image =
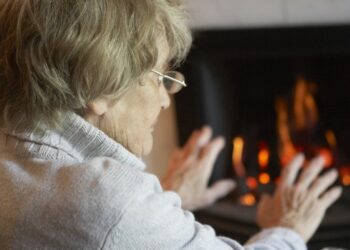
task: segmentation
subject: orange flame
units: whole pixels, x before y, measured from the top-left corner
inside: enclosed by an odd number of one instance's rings
[[[330,150],[326,148],[321,148],[318,153],[324,158],[325,162],[325,167],[330,167],[333,163],[333,156]]]
[[[305,79],[300,77],[296,83],[294,94],[294,111],[295,125],[298,130],[303,130],[309,128],[313,128],[317,124],[318,118],[318,111],[315,99],[314,98],[314,84],[308,83]]]
[[[314,96],[316,90],[316,84],[307,81],[303,78],[299,77],[296,82],[294,92],[293,105],[292,103],[293,112],[289,114],[288,103],[284,98],[278,98],[276,101],[277,124],[279,139],[279,154],[281,163],[283,166],[288,164],[293,159],[297,153],[296,147],[291,138],[292,132],[297,132],[314,129],[317,124],[319,116],[316,102]],[[326,155],[327,159],[331,159],[330,158],[326,151],[321,151]]]
[[[249,177],[246,179],[246,183],[247,187],[251,190],[255,190],[256,188],[257,190],[258,184],[257,180],[253,177]]]
[[[342,178],[342,184],[345,186],[349,186],[350,184],[350,174],[346,174],[348,175],[344,175]]]
[[[266,169],[269,163],[270,153],[267,149],[263,148],[265,149],[261,149],[258,154],[258,159],[259,165],[262,169]]]
[[[232,161],[233,167],[238,177],[241,177],[245,176],[245,169],[242,158],[243,158],[244,141],[243,140],[241,137],[236,137],[235,139],[234,137],[233,144]]]
[[[293,158],[297,153],[297,152],[292,142],[290,134],[289,121],[288,119],[287,104],[285,100],[279,97],[276,101],[277,122],[277,126],[278,130],[280,146],[279,149],[279,153],[282,166],[284,166],[288,164]]]
[[[249,193],[245,195],[244,195],[239,199],[239,203],[246,206],[252,206],[256,203],[256,199],[254,195],[250,193]]]
[[[350,166],[345,166],[347,167],[342,167],[340,170],[340,179],[343,185],[346,186],[350,186]]]
[[[334,132],[331,130],[327,130],[325,134],[325,139],[326,137],[327,142],[332,149],[336,148],[337,144],[337,142]]]
[[[270,175],[266,173],[261,173],[259,176],[259,182],[262,184],[268,184],[270,181]]]

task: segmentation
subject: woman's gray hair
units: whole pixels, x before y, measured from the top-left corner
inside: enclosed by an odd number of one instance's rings
[[[21,116],[27,127],[35,126],[41,120],[49,126],[59,126],[65,114],[70,111],[78,112],[85,109],[88,103],[100,97],[110,95],[118,97],[137,84],[142,76],[153,68],[157,60],[158,55],[157,44],[158,37],[166,37],[170,49],[169,60],[175,64],[181,62],[187,54],[191,43],[191,35],[186,22],[186,15],[179,4],[165,0],[25,0],[0,0],[0,126],[12,126],[17,116]]]

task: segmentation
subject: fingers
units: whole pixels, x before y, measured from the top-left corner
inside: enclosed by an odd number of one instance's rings
[[[288,166],[283,169],[281,176],[281,182],[280,187],[284,188],[285,187],[289,187],[293,185],[300,169],[304,161],[304,155],[300,154],[294,158]]]
[[[328,207],[338,199],[341,193],[341,188],[337,187],[332,189],[325,193],[324,193],[329,187],[329,186],[333,184],[337,178],[338,174],[336,170],[331,170],[316,179],[309,190],[307,197],[303,202],[301,210],[305,210],[309,209],[313,207],[313,203],[317,202],[317,203],[321,210],[320,211],[324,212]],[[302,193],[306,194],[306,190]]]
[[[171,156],[170,155],[169,163],[173,163],[175,164],[181,159],[182,151],[180,148],[176,148],[173,152]]]
[[[207,144],[210,140],[212,136],[212,131],[210,127],[209,126],[205,126],[200,130],[196,130],[192,133],[183,150],[184,154],[183,156],[186,158],[192,155],[197,155],[200,149],[200,148]]]
[[[258,202],[257,219],[258,225],[262,228],[268,227],[270,222],[272,222],[268,219],[267,215],[273,213],[273,197],[270,195],[266,193],[263,193],[261,197],[259,204]]]
[[[203,167],[202,171],[205,173],[203,173],[208,179],[211,173],[215,162],[219,154],[223,148],[225,144],[225,141],[223,137],[217,137],[210,143],[206,146],[204,148],[201,153],[199,157],[200,164],[198,165]]]
[[[310,193],[313,197],[317,198],[328,189],[330,185],[331,185],[336,181],[338,174],[336,170],[332,170],[330,171],[318,178],[313,184],[310,189]]]
[[[197,144],[199,148],[202,147],[208,143],[212,137],[212,129],[208,126],[204,126],[200,131],[200,135],[199,137],[198,144]]]
[[[176,148],[173,152],[169,160],[167,172],[167,174],[171,174],[175,171],[181,171],[185,169],[187,167],[183,164],[178,164],[182,157],[182,150],[178,148]]]
[[[188,152],[192,151],[195,147],[197,143],[199,135],[199,131],[198,130],[194,130],[189,138],[186,143],[183,149],[184,152]]]
[[[326,210],[329,206],[333,204],[341,195],[342,191],[342,188],[340,187],[334,187],[328,191],[321,197],[319,201],[321,206]]]
[[[308,189],[311,184],[317,177],[319,175],[323,168],[324,162],[324,158],[320,156],[318,156],[312,160],[308,167],[307,167],[303,170],[299,179],[297,183],[297,188],[298,188],[300,192],[302,192],[307,189]]]
[[[202,204],[205,206],[209,205],[213,203],[217,200],[225,196],[230,192],[236,187],[236,183],[232,180],[220,180],[212,185],[212,186],[205,191],[204,196],[204,203],[206,204]]]

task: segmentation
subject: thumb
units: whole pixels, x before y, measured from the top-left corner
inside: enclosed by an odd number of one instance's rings
[[[225,179],[227,180],[222,180],[218,181],[205,191],[204,196],[205,204],[202,205],[206,206],[210,205],[213,203],[217,200],[225,196],[230,192],[236,187],[236,183],[233,180],[229,179]]]
[[[263,193],[261,197],[260,201],[258,205],[258,210],[263,209],[271,205],[272,205],[272,196],[270,194],[264,193]]]
[[[257,220],[258,224],[260,227],[264,227],[266,223],[265,222],[265,216],[270,213],[272,212],[271,208],[273,205],[273,199],[271,195],[266,193],[263,193],[261,197],[260,201],[258,205],[257,212]]]

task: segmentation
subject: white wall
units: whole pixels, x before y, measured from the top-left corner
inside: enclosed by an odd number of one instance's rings
[[[350,23],[350,0],[182,0],[190,13],[191,25],[195,29],[212,28],[252,27],[267,26],[271,26],[310,25],[345,23]]]

